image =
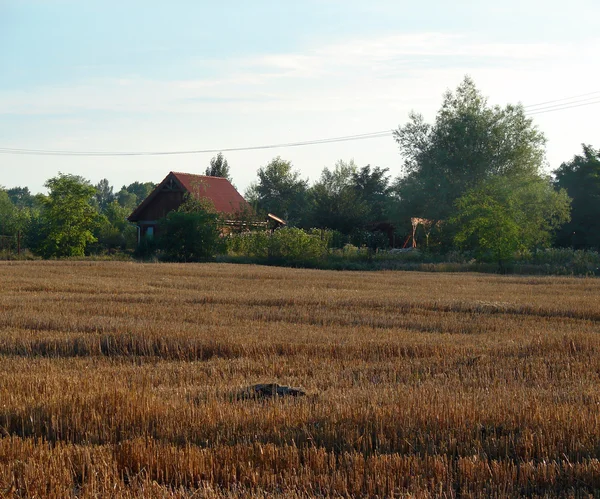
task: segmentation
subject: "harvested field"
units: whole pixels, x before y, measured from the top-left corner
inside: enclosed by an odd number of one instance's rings
[[[219,264],[180,265],[91,262],[1,262],[0,271],[0,495],[16,497],[326,497],[428,497],[585,496],[600,493],[600,279],[388,272],[336,272]],[[258,400],[241,399],[234,394],[257,383],[277,383],[305,389],[307,396]]]

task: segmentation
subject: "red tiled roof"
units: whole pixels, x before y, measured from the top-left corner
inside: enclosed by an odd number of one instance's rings
[[[221,213],[232,214],[249,205],[231,183],[225,178],[199,175],[175,172],[171,172],[186,190],[197,198],[206,198],[213,202],[216,211]]]
[[[174,179],[185,190],[198,199],[205,198],[209,199],[213,204],[216,211],[226,214],[234,214],[243,209],[249,208],[249,205],[230,182],[224,178],[199,175],[176,172],[170,172],[165,178],[138,206],[128,218],[128,220],[133,222],[138,221],[141,214],[152,202],[155,197],[159,194],[170,179]]]

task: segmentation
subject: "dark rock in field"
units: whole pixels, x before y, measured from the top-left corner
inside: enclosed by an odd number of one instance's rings
[[[299,388],[296,388],[275,383],[270,383],[266,384],[258,384],[247,387],[239,393],[239,398],[244,399],[263,399],[275,397],[284,397],[288,396],[297,397],[306,395],[305,391]]]

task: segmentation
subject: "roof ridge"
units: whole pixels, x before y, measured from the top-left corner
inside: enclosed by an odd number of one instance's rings
[[[208,175],[196,174],[192,173],[180,172],[171,171],[170,173],[171,173],[175,175],[187,175],[191,176],[208,178],[219,179],[228,180],[227,178],[223,177],[214,176]]]

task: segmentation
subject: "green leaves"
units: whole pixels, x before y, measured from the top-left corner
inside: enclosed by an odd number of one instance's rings
[[[227,160],[220,151],[217,156],[212,158],[210,161],[210,166],[206,170],[205,175],[207,176],[220,177],[228,179],[231,183],[230,169]]]
[[[291,162],[284,160],[280,157],[276,157],[268,164],[258,170],[258,182],[252,184],[246,192],[246,196],[250,203],[256,205],[259,210],[282,217],[289,223],[293,224],[297,222],[306,214],[308,181],[300,178],[300,172],[292,170]]]
[[[168,261],[187,262],[201,261],[212,257],[224,249],[224,242],[221,236],[219,215],[204,209],[200,206],[192,207],[190,202],[182,209],[170,212],[159,224],[157,247],[162,253],[161,257]]]
[[[574,156],[572,160],[563,164],[554,172],[556,176],[555,186],[566,190],[573,199],[571,222],[565,225],[558,235],[557,242],[563,246],[571,246],[577,249],[600,249],[600,151],[594,149],[588,145],[583,145],[583,154]]]
[[[522,176],[518,177],[495,177],[470,190],[455,202],[456,210],[450,222],[456,229],[454,242],[461,249],[474,251],[478,259],[496,261],[500,263],[510,260],[517,250],[540,248],[548,246],[552,232],[562,224],[569,220],[570,200],[564,191],[555,192],[552,188],[549,180],[538,176]]]
[[[49,190],[49,195],[42,200],[41,227],[43,238],[40,242],[39,252],[46,257],[84,256],[87,244],[97,241],[93,233],[98,220],[98,214],[91,202],[97,190],[80,176],[59,173],[59,175],[48,180],[45,185]]]
[[[538,175],[543,164],[545,140],[542,133],[533,125],[532,120],[526,117],[522,106],[491,107],[470,78],[466,77],[454,92],[447,92],[433,125],[426,124],[421,115],[412,112],[409,122],[394,132],[394,137],[404,158],[405,176],[397,181],[397,189],[403,193],[401,201],[408,209],[401,210],[415,216],[438,220],[450,218],[454,209],[454,201],[471,188],[494,176]]]

